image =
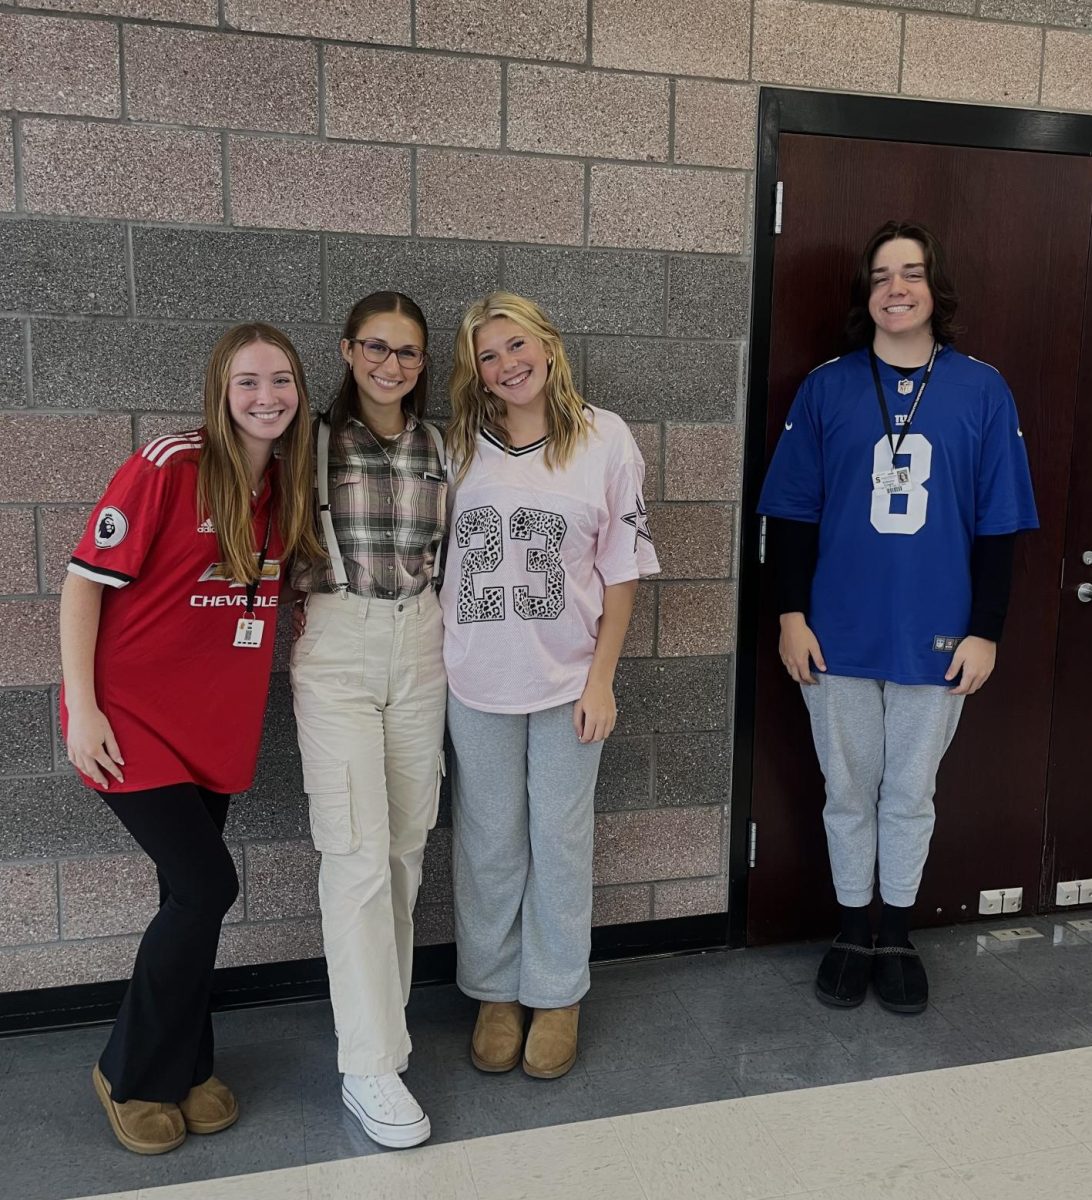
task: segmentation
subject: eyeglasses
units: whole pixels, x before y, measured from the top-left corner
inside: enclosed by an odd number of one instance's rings
[[[368,339],[350,338],[349,342],[360,346],[363,357],[371,363],[378,365],[384,363],[393,352],[402,367],[411,370],[418,370],[424,366],[428,355],[422,350],[413,346],[405,346],[395,349],[378,339]]]

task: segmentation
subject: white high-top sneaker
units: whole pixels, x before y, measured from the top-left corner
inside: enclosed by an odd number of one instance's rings
[[[379,1075],[344,1075],[342,1093],[345,1105],[361,1123],[366,1133],[378,1144],[393,1148],[405,1148],[419,1145],[429,1138],[431,1131],[429,1120],[396,1071]]]

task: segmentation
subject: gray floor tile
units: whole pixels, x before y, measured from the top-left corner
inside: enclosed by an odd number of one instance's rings
[[[214,1036],[217,1049],[256,1043],[294,1039],[299,1036],[299,1005],[285,1004],[246,1009],[238,1009],[216,1013],[213,1017]]]
[[[827,1010],[813,998],[810,983],[793,985],[782,982],[779,986],[759,985],[739,987],[730,991],[716,992],[708,989],[680,990],[676,993],[702,1035],[716,1054],[724,1056],[781,1049],[792,1046],[835,1042],[828,1029]]]
[[[0,1078],[3,1078],[11,1069],[14,1058],[14,1051],[9,1040],[4,1040],[0,1042]]]
[[[769,979],[777,975],[773,967],[752,956],[751,951],[733,950],[719,950],[708,952],[646,960],[593,965],[589,1000],[628,995],[646,996],[653,993],[671,991],[680,986],[722,988],[750,979]]]
[[[607,1117],[683,1106],[739,1097],[742,1093],[738,1083],[725,1061],[707,1057],[702,1060],[661,1066],[641,1067],[619,1071],[601,1072],[589,1075],[595,1117]]]
[[[833,1040],[774,1050],[741,1054],[723,1060],[726,1069],[730,1070],[743,1095],[753,1095],[857,1081],[865,1077],[842,1045]]]
[[[1012,1058],[1092,1045],[1092,1014],[1087,1006],[1074,1008],[1064,1005],[1059,997],[1051,997],[1039,993],[1030,998],[965,996],[949,1000],[939,1000],[933,1005],[957,1031],[968,1036],[992,1059]]]
[[[592,999],[582,1003],[580,1027],[580,1061],[588,1074],[679,1063],[700,1062],[709,1055],[709,1046],[677,996],[669,992],[643,996],[629,995],[612,997],[599,1001]],[[719,997],[720,991],[700,993]]]
[[[48,1072],[69,1068],[91,1068],[98,1059],[108,1039],[111,1027],[107,1024],[89,1027],[13,1037],[0,1044],[8,1048],[12,1056],[8,1071],[13,1074]]]

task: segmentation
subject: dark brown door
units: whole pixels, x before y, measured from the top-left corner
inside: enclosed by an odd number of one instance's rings
[[[797,386],[812,367],[839,352],[850,278],[860,247],[874,228],[890,217],[916,218],[931,227],[946,246],[961,298],[959,348],[999,368],[1014,392],[1027,442],[1042,530],[1019,538],[1011,612],[995,675],[983,692],[967,702],[957,738],[942,767],[937,796],[938,823],[916,913],[919,924],[974,918],[980,889],[1023,886],[1026,910],[1034,905],[1040,886],[1055,658],[1059,628],[1059,575],[1065,537],[1088,262],[1092,161],[1071,156],[784,134],[778,142],[778,176],[784,187],[784,223],[775,247],[766,450],[770,456]],[[777,622],[768,580],[762,579],[756,695],[752,817],[757,823],[757,857],[748,882],[748,941],[758,943],[823,933],[831,927],[834,904],[821,817],[822,787],[803,703],[776,656]]]
[[[1069,502],[1058,626],[1058,646],[1048,784],[1046,833],[1044,847],[1041,907],[1054,907],[1057,882],[1092,878],[1092,254],[1087,279],[1084,335],[1070,476]]]

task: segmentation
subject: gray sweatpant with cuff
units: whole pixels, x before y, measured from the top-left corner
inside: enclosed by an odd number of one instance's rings
[[[572,702],[531,714],[496,714],[470,709],[449,692],[448,726],[453,746],[453,869],[458,986],[467,996],[486,1001],[517,1001],[530,1008],[562,1008],[579,1001],[590,985],[589,958],[591,941],[594,793],[603,742],[581,745],[573,728]]]
[[[873,679],[817,674],[818,684],[801,686],[810,717],[816,750],[826,784],[824,816],[832,874],[839,903],[847,907],[870,904],[878,860],[881,898],[889,904],[906,908],[914,904],[927,856],[935,819],[933,800],[938,767],[956,731],[964,699],[937,685],[900,685]]]

